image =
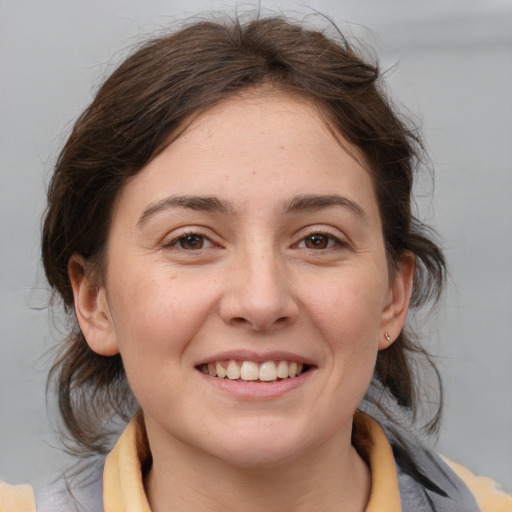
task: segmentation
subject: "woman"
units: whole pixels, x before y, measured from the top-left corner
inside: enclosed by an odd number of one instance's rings
[[[106,80],[90,107],[79,118],[60,156],[50,186],[43,235],[43,260],[48,281],[62,300],[74,323],[50,375],[57,384],[62,418],[77,450],[99,454],[109,453],[104,463],[90,466],[89,482],[69,493],[51,492],[42,510],[58,510],[81,506],[91,510],[121,511],[210,510],[441,511],[506,510],[511,500],[454,465],[467,486],[447,464],[399,428],[405,417],[414,417],[419,405],[412,356],[423,352],[404,325],[410,304],[416,308],[439,296],[444,278],[444,259],[427,230],[411,213],[411,185],[422,147],[419,138],[396,114],[380,90],[378,68],[363,62],[347,42],[271,17],[244,23],[226,21],[197,23],[143,45]],[[120,418],[130,422],[111,450],[107,436]],[[358,410],[363,397],[385,428]],[[430,424],[436,428],[439,411]]]

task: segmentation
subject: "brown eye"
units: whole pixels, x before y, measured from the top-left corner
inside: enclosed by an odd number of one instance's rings
[[[179,238],[178,242],[181,248],[187,250],[197,250],[203,248],[205,241],[204,237],[200,235],[195,234],[191,234],[183,237]]]
[[[304,239],[305,247],[309,249],[326,249],[329,245],[330,239],[327,235],[319,234],[315,234],[309,236]]]

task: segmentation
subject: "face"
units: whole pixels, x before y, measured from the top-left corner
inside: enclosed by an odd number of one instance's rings
[[[401,265],[390,283],[379,212],[370,174],[348,143],[341,145],[323,123],[315,107],[302,100],[278,94],[259,96],[246,95],[225,100],[196,118],[183,134],[127,184],[118,198],[112,221],[104,282],[100,288],[87,287],[87,280],[73,279],[79,322],[92,349],[107,356],[120,351],[129,383],[143,410],[152,449],[179,446],[241,465],[282,463],[351,435],[351,418],[370,382],[378,350],[387,345],[385,331],[394,339],[403,325],[407,306],[410,271]]]

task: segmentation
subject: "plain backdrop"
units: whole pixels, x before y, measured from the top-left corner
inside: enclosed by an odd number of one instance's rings
[[[428,175],[418,186],[420,216],[438,229],[449,263],[450,277],[447,295],[437,315],[420,324],[425,343],[436,356],[446,387],[446,412],[437,448],[446,455],[470,467],[475,473],[490,475],[512,491],[512,13],[512,0],[312,0],[306,5],[297,2],[262,0],[260,8],[286,12],[300,18],[317,10],[333,18],[349,36],[358,35],[374,47],[386,72],[387,82],[394,98],[406,107],[422,125],[434,170],[434,181]],[[0,463],[0,479],[15,483],[29,482],[39,484],[61,468],[64,460],[56,449],[55,420],[46,412],[45,379],[49,364],[48,349],[59,340],[60,332],[52,327],[46,306],[48,296],[39,263],[39,228],[45,200],[45,187],[56,157],[74,119],[90,101],[98,84],[134,43],[156,30],[160,31],[190,15],[213,9],[235,13],[236,1],[192,0],[0,0]],[[239,11],[257,11],[258,4],[237,2]]]

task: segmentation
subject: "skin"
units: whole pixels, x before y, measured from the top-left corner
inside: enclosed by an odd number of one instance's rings
[[[229,510],[359,511],[365,508],[371,487],[369,470],[351,444],[352,417],[370,382],[378,351],[387,347],[386,331],[393,341],[402,329],[408,308],[414,264],[412,256],[404,257],[390,281],[379,212],[370,174],[355,148],[334,138],[315,107],[302,99],[269,92],[230,97],[194,119],[186,131],[124,187],[117,200],[108,242],[106,270],[101,284],[91,279],[87,263],[75,254],[69,265],[78,321],[91,348],[103,356],[121,353],[130,385],[144,412],[153,465],[145,482],[152,511]],[[255,387],[231,382],[226,389],[218,387],[219,379],[202,374],[197,366],[229,352],[243,359],[272,357],[282,352],[310,365],[299,384],[279,393],[259,393]],[[217,206],[201,207],[189,198],[216,198]],[[315,201],[297,200],[314,195]]]

